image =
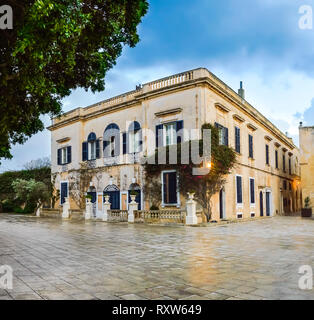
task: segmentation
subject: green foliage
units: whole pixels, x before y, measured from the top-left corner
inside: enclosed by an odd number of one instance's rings
[[[52,190],[53,190],[51,182],[51,175],[50,177],[51,172],[50,168],[44,168],[30,170],[12,171],[5,172],[0,175],[0,203],[2,206],[2,212],[14,212],[16,207],[23,205],[24,201],[16,198],[15,192],[12,186],[12,182],[18,179],[28,180],[32,179],[43,182],[46,186],[50,195],[52,195]]]
[[[85,196],[85,199],[89,199],[92,200],[92,195],[88,194]]]
[[[169,152],[172,148],[170,147],[163,148],[167,159],[165,164],[158,164],[158,154],[156,149],[155,156],[155,164],[151,164],[152,162],[150,158],[145,165],[146,176],[145,189],[147,194],[159,196],[161,192],[161,188],[157,189],[151,187],[153,181],[158,180],[162,170],[176,169],[179,177],[179,186],[181,194],[185,194],[193,190],[195,193],[195,198],[203,208],[209,221],[211,217],[211,197],[220,190],[226,181],[226,175],[228,175],[236,162],[236,154],[234,150],[227,146],[219,144],[219,133],[218,129],[210,124],[203,124],[202,129],[211,129],[211,168],[208,174],[196,176],[192,174],[194,168],[203,166],[203,163],[197,166],[193,164],[190,156],[187,164],[182,164],[181,158],[184,158],[180,151],[186,148],[191,151],[191,141],[178,144],[177,149],[177,164],[169,164]],[[203,140],[198,140],[200,156],[202,156],[203,148]]]
[[[124,44],[133,47],[139,42],[137,27],[148,10],[147,0],[6,0],[5,4],[12,6],[14,15],[14,26],[12,30],[7,29],[0,32],[0,104],[1,108],[0,129],[0,158],[11,157],[10,150],[11,144],[22,143],[29,137],[45,127],[39,117],[44,114],[56,116],[61,114],[61,100],[70,94],[71,90],[78,88],[90,89],[94,92],[104,90],[105,84],[104,79],[106,74],[116,62],[122,51]]]
[[[150,210],[155,211],[159,210],[159,207],[154,205],[153,204],[150,208]]]
[[[26,206],[31,207],[38,208],[44,203],[50,201],[50,194],[46,185],[42,182],[35,181],[34,179],[26,180],[21,179],[17,179],[12,182],[12,186],[15,193],[17,199],[26,203]]]
[[[310,208],[310,198],[308,197],[306,197],[304,201],[305,206],[303,207],[306,208]]]
[[[135,196],[137,196],[139,193],[139,191],[133,190],[131,190],[130,193],[130,195]]]

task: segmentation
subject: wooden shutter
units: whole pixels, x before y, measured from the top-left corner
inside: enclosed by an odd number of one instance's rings
[[[250,203],[253,204],[255,203],[255,190],[254,179],[250,179]]]
[[[123,134],[123,154],[127,154],[127,134],[125,131]]]
[[[72,146],[68,146],[67,149],[67,162],[68,164],[72,162],[71,147]]]
[[[183,133],[182,131],[180,136],[178,133],[179,131],[183,129],[183,120],[179,120],[181,121],[177,121],[176,124],[177,141],[177,144],[181,143],[183,139]]]
[[[99,159],[100,157],[100,142],[98,138],[96,141],[96,158]]]
[[[162,125],[157,125],[156,128],[156,148],[157,148],[163,145],[163,125],[161,124]]]
[[[60,165],[62,164],[61,158],[62,156],[62,151],[63,150],[59,149],[57,151],[57,164]]]
[[[83,142],[82,145],[82,161],[87,161],[88,159],[88,144],[87,142]]]
[[[224,127],[223,131],[224,129],[224,145],[228,146],[229,142],[228,136],[229,136],[228,132],[228,128]]]
[[[238,176],[236,177],[237,193],[237,203],[241,204],[242,202],[243,204],[242,197],[242,177]]]

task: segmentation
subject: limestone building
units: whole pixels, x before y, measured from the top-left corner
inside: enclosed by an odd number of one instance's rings
[[[304,206],[304,201],[306,197],[310,197],[310,202],[312,209],[314,206],[314,126],[303,127],[301,122],[300,124],[299,131],[300,157],[301,179],[303,204]]]
[[[85,177],[85,185],[95,204],[95,215],[101,213],[104,193],[109,194],[112,209],[127,209],[130,190],[137,189],[139,193],[137,199],[141,208],[149,209],[143,189],[143,169],[139,161],[141,157],[153,154],[156,146],[156,137],[151,137],[151,133],[162,132],[162,145],[176,144],[179,140],[178,130],[200,130],[204,122],[215,124],[221,129],[221,142],[234,148],[237,153],[237,164],[228,178],[225,187],[213,198],[213,220],[272,215],[299,210],[300,206],[299,163],[299,150],[291,140],[245,100],[242,84],[238,94],[205,68],[200,68],[147,83],[138,87],[134,90],[84,108],[78,108],[66,113],[62,117],[53,119],[52,124],[49,128],[51,135],[52,174],[55,187],[60,193],[60,204],[64,202],[64,197],[70,196],[71,207],[79,205],[75,198],[75,193],[82,187],[78,182],[82,165],[91,169],[91,177]],[[161,174],[160,180],[162,184],[162,208],[184,208],[186,195],[180,194],[180,187],[177,183],[177,172],[170,170]],[[185,141],[190,138],[184,134],[181,138]]]

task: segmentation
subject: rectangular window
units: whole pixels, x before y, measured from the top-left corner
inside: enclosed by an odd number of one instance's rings
[[[172,145],[177,143],[176,132],[176,124],[174,123],[170,123],[168,124],[164,124],[164,146]]]
[[[228,128],[227,128],[223,126],[218,123],[215,123],[215,127],[218,128],[219,132],[219,143],[222,145],[226,145],[227,147],[229,143],[228,142],[229,138],[228,140]]]
[[[63,165],[71,163],[72,159],[72,157],[71,146],[67,146],[69,147],[64,147],[57,150],[57,164],[59,165]]]
[[[175,172],[164,172],[163,175],[163,200],[164,204],[177,204],[177,173]]]
[[[289,175],[293,174],[292,173],[291,166],[291,159],[290,156],[288,161],[290,162],[288,162],[289,168]]]
[[[249,134],[248,136],[249,140],[249,157],[253,159],[254,154],[253,153],[253,136]]]
[[[241,204],[243,203],[242,188],[242,177],[240,176],[236,176],[236,196],[237,204]]]
[[[283,171],[286,172],[286,164],[285,155],[282,156],[283,166]]]
[[[269,145],[266,145],[266,164],[269,165]]]
[[[278,168],[278,150],[275,150],[275,166],[277,170]]]
[[[289,183],[289,191],[292,191],[292,185],[293,184]]]
[[[236,127],[235,128],[235,150],[238,154],[239,153],[241,152],[240,139],[240,128]]]
[[[250,178],[250,204],[255,204],[255,180],[252,178]]]

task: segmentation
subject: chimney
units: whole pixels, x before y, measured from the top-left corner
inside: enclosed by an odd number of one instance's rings
[[[303,126],[303,122],[300,122],[299,125],[299,127],[302,127]]]
[[[243,83],[244,82],[240,81],[240,89],[238,91],[238,95],[243,99],[245,99],[245,90],[243,88]]]

